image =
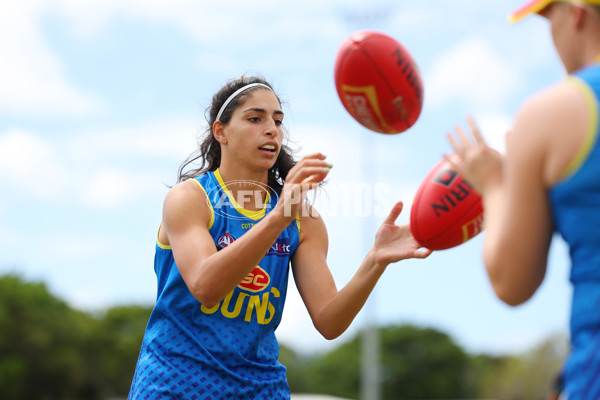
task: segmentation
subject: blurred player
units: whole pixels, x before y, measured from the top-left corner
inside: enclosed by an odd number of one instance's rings
[[[483,256],[490,280],[498,297],[510,305],[519,305],[531,297],[544,279],[550,242],[554,231],[558,231],[569,245],[572,264],[570,277],[573,287],[573,294],[570,326],[572,349],[563,371],[563,393],[569,400],[600,399],[600,154],[598,115],[598,100],[600,93],[600,1],[544,1],[530,1],[511,16],[516,21],[531,13],[538,13],[549,21],[554,45],[569,76],[563,81],[533,96],[522,106],[506,139],[507,145],[505,157],[490,149],[484,142],[473,120],[469,119],[470,136],[457,127],[455,135],[447,135],[450,142],[460,158],[456,166],[483,196],[486,228]]]

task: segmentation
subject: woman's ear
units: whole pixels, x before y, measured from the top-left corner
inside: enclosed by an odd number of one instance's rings
[[[213,135],[218,142],[222,144],[226,144],[227,143],[227,139],[225,134],[224,131],[225,126],[219,121],[215,121],[212,127]]]
[[[573,6],[572,9],[575,22],[575,26],[578,28],[581,28],[585,19],[586,10],[582,7],[577,6]]]

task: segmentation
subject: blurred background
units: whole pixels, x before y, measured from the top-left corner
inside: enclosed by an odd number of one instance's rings
[[[192,152],[206,127],[204,115],[213,94],[229,80],[244,74],[266,76],[284,102],[285,121],[296,156],[322,151],[334,165],[327,185],[313,199],[328,227],[330,245],[328,263],[339,288],[350,279],[370,247],[375,230],[397,199],[406,203],[398,222],[407,224],[413,197],[424,175],[450,150],[444,134],[474,115],[490,144],[503,152],[503,138],[520,104],[532,93],[563,78],[563,70],[552,47],[548,26],[542,18],[534,17],[513,26],[506,16],[523,1],[485,2],[474,0],[367,1],[363,0],[300,1],[86,0],[0,0],[0,275],[0,399],[105,399],[126,396],[147,319],[155,298],[156,280],[153,270],[154,245],[164,196],[176,179],[177,166]],[[567,248],[558,236],[553,242],[546,279],[534,297],[524,305],[512,309],[495,298],[481,262],[482,235],[456,248],[435,253],[426,260],[403,261],[388,268],[363,311],[344,335],[333,341],[325,341],[314,328],[292,282],[278,334],[292,392],[326,394],[355,399],[366,396],[360,358],[375,351],[377,399],[427,399],[458,398],[533,399],[545,396],[565,354],[570,302]],[[337,49],[350,34],[361,29],[379,30],[399,40],[413,55],[424,81],[425,103],[419,121],[405,133],[386,136],[367,131],[350,117],[339,100],[333,83],[333,67]],[[361,352],[365,331],[377,332],[368,353]]]

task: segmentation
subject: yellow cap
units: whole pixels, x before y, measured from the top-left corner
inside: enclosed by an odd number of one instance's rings
[[[533,13],[538,13],[548,6],[551,3],[559,1],[572,3],[575,4],[584,4],[584,3],[596,5],[600,5],[600,0],[533,0],[528,2],[514,11],[509,15],[509,21],[514,23]]]

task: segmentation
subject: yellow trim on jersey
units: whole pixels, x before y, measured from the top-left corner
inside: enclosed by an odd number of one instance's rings
[[[561,179],[569,176],[577,171],[585,161],[591,152],[598,135],[598,103],[595,94],[585,82],[574,76],[570,76],[566,79],[575,86],[583,95],[589,107],[590,115],[590,122],[587,129],[583,143],[574,157],[571,161],[562,175]]]
[[[214,171],[215,178],[216,177],[219,184],[228,197],[231,204],[239,213],[253,220],[259,220],[265,216],[266,206],[269,200],[269,194],[268,190],[265,191],[266,193],[264,205],[261,210],[255,211],[248,210],[240,206],[227,187],[218,169]]]
[[[168,245],[161,243],[159,239],[159,235],[161,227],[162,224],[159,224],[158,232],[157,233],[157,237],[156,241],[159,248],[167,250],[171,250],[172,249],[170,245]]]
[[[191,179],[199,186],[206,196],[207,202],[210,208],[211,212],[211,217],[208,226],[208,230],[212,227],[215,218],[214,211],[213,207],[203,186],[196,179],[190,178]],[[170,250],[172,249],[171,245],[164,244],[160,242],[159,237],[159,235],[162,224],[160,224],[158,229],[156,242],[160,249]]]
[[[202,190],[206,196],[206,199],[211,211],[211,217],[208,225],[208,229],[210,229],[213,225],[215,219],[215,215],[213,207],[206,192],[204,188],[200,182],[196,179],[191,178]]]
[[[300,232],[300,228],[301,226],[299,214],[296,218],[296,223],[299,234]]]

